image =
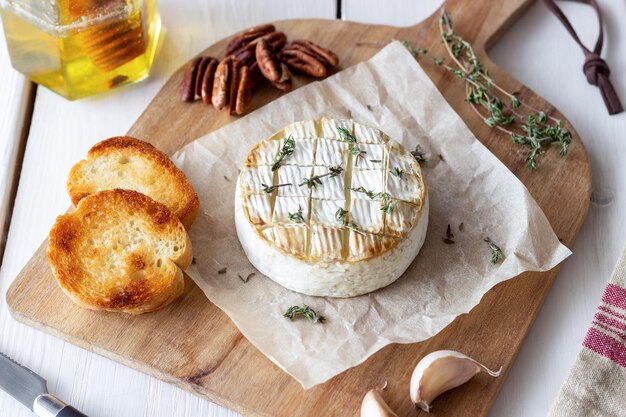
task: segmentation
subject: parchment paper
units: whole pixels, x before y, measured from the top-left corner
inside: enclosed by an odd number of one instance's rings
[[[201,212],[190,232],[196,262],[187,272],[211,300],[231,318],[245,337],[272,361],[307,388],[323,382],[349,368],[357,365],[388,344],[418,342],[433,336],[461,314],[469,312],[494,285],[526,271],[543,271],[551,269],[571,253],[557,238],[544,215],[522,183],[477,140],[457,114],[452,110],[421,68],[401,44],[396,42],[386,47],[370,60],[349,68],[323,81],[307,85],[188,145],[174,156],[174,161],[188,176],[200,196]],[[379,128],[412,151],[419,142],[430,160],[423,168],[430,199],[430,221],[424,246],[406,273],[392,285],[369,295],[348,299],[328,299],[301,295],[283,288],[258,272],[245,284],[237,276],[256,272],[249,263],[237,238],[234,222],[234,194],[238,171],[251,147],[291,122],[322,117],[349,118]],[[281,316],[289,306],[305,303],[320,311],[327,319],[323,325],[302,320],[291,322]],[[501,247],[506,257],[501,264],[493,265],[485,237],[489,237]],[[444,244],[443,240],[450,223],[456,244]],[[225,274],[217,274],[223,268],[228,268]]]

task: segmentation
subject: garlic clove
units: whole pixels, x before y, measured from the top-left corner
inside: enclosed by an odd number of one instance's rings
[[[382,397],[381,393],[381,389],[372,389],[367,393],[363,399],[361,407],[361,417],[398,417],[396,413],[389,407]]]
[[[443,350],[433,352],[425,356],[417,365],[412,375],[410,385],[410,396],[412,401],[419,407],[428,413],[435,398],[444,392],[464,384],[476,374],[480,372],[485,372],[493,377],[498,377],[502,368],[496,372],[492,371],[480,363],[469,357],[459,352],[447,350]]]

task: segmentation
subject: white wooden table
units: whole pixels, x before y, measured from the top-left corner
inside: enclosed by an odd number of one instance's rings
[[[3,38],[0,43],[0,225],[10,218],[10,230],[0,240],[7,243],[0,270],[0,349],[45,377],[51,391],[93,417],[147,416],[152,417],[211,416],[229,417],[237,414],[160,381],[15,322],[8,313],[3,294],[46,235],[56,216],[71,204],[64,190],[65,177],[72,164],[83,157],[88,148],[99,140],[126,132],[170,74],[190,57],[214,41],[247,26],[270,20],[300,17],[337,18],[397,25],[412,25],[436,9],[442,0],[342,0],[274,0],[261,2],[253,0],[160,0],[160,8],[167,34],[150,79],[146,83],[94,98],[69,103],[44,88],[35,89],[10,67]],[[597,89],[587,85],[581,70],[584,57],[554,18],[540,5],[535,5],[490,51],[495,61],[558,107],[578,129],[590,155],[594,177],[594,199],[586,222],[573,248],[574,255],[567,260],[512,369],[490,414],[495,417],[545,416],[577,352],[626,235],[626,172],[623,161],[626,154],[626,114],[608,118]],[[610,29],[606,45],[611,51],[609,61],[617,90],[626,104],[626,2],[619,0],[600,0]],[[560,3],[585,41],[591,44],[597,33],[596,22],[586,5]],[[31,412],[0,391],[0,417],[27,417]],[[21,162],[22,143],[27,145]],[[19,177],[17,194],[12,193]]]

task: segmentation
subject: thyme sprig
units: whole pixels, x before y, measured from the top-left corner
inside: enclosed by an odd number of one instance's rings
[[[509,92],[499,85],[490,75],[487,68],[478,59],[470,43],[464,40],[454,31],[450,17],[444,9],[440,21],[440,33],[450,57],[457,67],[452,67],[446,64],[443,59],[437,58],[433,60],[435,64],[446,69],[464,81],[466,85],[466,98],[475,113],[489,126],[509,135],[515,143],[529,148],[526,159],[528,168],[537,169],[539,157],[545,153],[545,148],[551,145],[556,145],[560,147],[560,157],[566,156],[572,139],[571,132],[565,128],[563,122],[542,112],[519,99],[515,94]],[[498,94],[506,98],[501,99]],[[521,110],[526,109],[526,114]]]
[[[291,183],[286,183],[282,184],[272,185],[271,186],[264,183],[262,183],[263,191],[268,194],[270,194],[276,189],[280,187],[289,186],[294,185]]]
[[[283,146],[281,150],[277,155],[274,163],[272,166],[272,171],[276,171],[281,166],[283,161],[286,157],[294,152],[295,148],[295,141],[291,134],[284,142]]]
[[[388,214],[391,214],[395,206],[395,202],[394,201],[389,193],[379,192],[376,193],[370,190],[368,190],[361,186],[356,188],[351,188],[352,191],[363,193],[371,199],[376,200],[381,200],[381,207],[380,205],[381,210]]]
[[[484,240],[488,245],[491,251],[491,263],[493,264],[497,264],[500,260],[504,259],[504,255],[502,251],[499,246],[498,246],[488,237],[487,236]]]
[[[422,55],[428,54],[428,50],[422,48],[418,48],[412,45],[409,41],[405,40],[399,40],[400,43],[416,58]]]
[[[304,217],[303,216],[303,212],[301,207],[300,205],[297,211],[292,213],[288,211],[288,216],[289,220],[295,223],[304,223],[305,221]]]
[[[350,132],[346,129],[342,127],[337,127],[338,131],[342,140],[349,143],[349,151],[355,158],[355,166],[359,166],[358,165],[359,160],[367,153],[365,151],[361,150],[357,143],[356,137]]]
[[[308,305],[304,304],[301,306],[293,306],[289,307],[283,315],[285,317],[292,321],[298,317],[298,316],[302,316],[314,323],[322,323],[325,321],[325,317],[323,316],[317,311],[311,308]]]
[[[298,185],[300,186],[307,185],[308,188],[313,188],[317,186],[317,184],[322,184],[321,178],[328,177],[326,176],[334,177],[339,176],[344,169],[340,166],[331,166],[328,173],[320,175],[318,175],[308,178],[303,179],[303,182]]]
[[[416,159],[419,164],[426,163],[427,161],[425,154],[421,148],[421,144],[417,144],[415,150],[411,152],[412,156]]]
[[[488,70],[477,57],[470,43],[466,41],[454,31],[450,17],[444,9],[440,21],[440,34],[450,58],[454,62],[453,66],[448,65],[443,58],[433,57],[434,64],[446,69],[466,83],[466,100],[474,111],[489,127],[494,128],[511,137],[514,143],[528,148],[526,159],[528,168],[534,169],[538,168],[539,157],[546,153],[546,148],[552,145],[560,147],[560,157],[566,156],[572,141],[571,132],[565,128],[562,120],[550,116],[518,98],[515,93],[511,93],[498,84],[490,75]],[[399,40],[416,59],[428,51],[413,47],[407,40]],[[419,163],[419,155],[414,154]]]
[[[392,175],[398,178],[398,179],[402,179],[403,173],[403,169],[402,171],[399,167],[395,167],[393,170],[389,171],[391,175]]]
[[[340,224],[349,229],[359,234],[365,234],[358,225],[354,223],[347,220],[348,211],[343,209],[344,208],[338,208],[338,209],[335,214],[336,219]]]

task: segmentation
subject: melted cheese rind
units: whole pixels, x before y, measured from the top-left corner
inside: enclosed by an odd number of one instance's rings
[[[235,201],[235,220],[240,241],[251,263],[261,272],[287,288],[310,295],[348,297],[371,292],[396,280],[406,269],[417,254],[424,240],[428,221],[428,198],[420,167],[410,153],[377,129],[347,120],[321,119],[294,123],[258,144],[250,152],[238,179]],[[289,136],[295,140],[295,151],[284,159],[275,172],[271,168]],[[344,169],[339,175],[320,177],[321,182],[312,187],[303,184],[303,180],[329,173],[329,168],[336,166]],[[347,143],[339,132],[340,127],[347,129],[356,139],[356,143]],[[392,200],[392,211],[381,210],[384,201],[381,195]],[[262,184],[273,186],[288,183],[266,194]],[[402,179],[390,174],[395,167],[403,171]],[[289,215],[302,211],[303,223]],[[350,150],[352,146],[363,152],[358,159]],[[337,210],[345,211],[343,218],[337,219]],[[361,186],[369,193],[354,191]]]

